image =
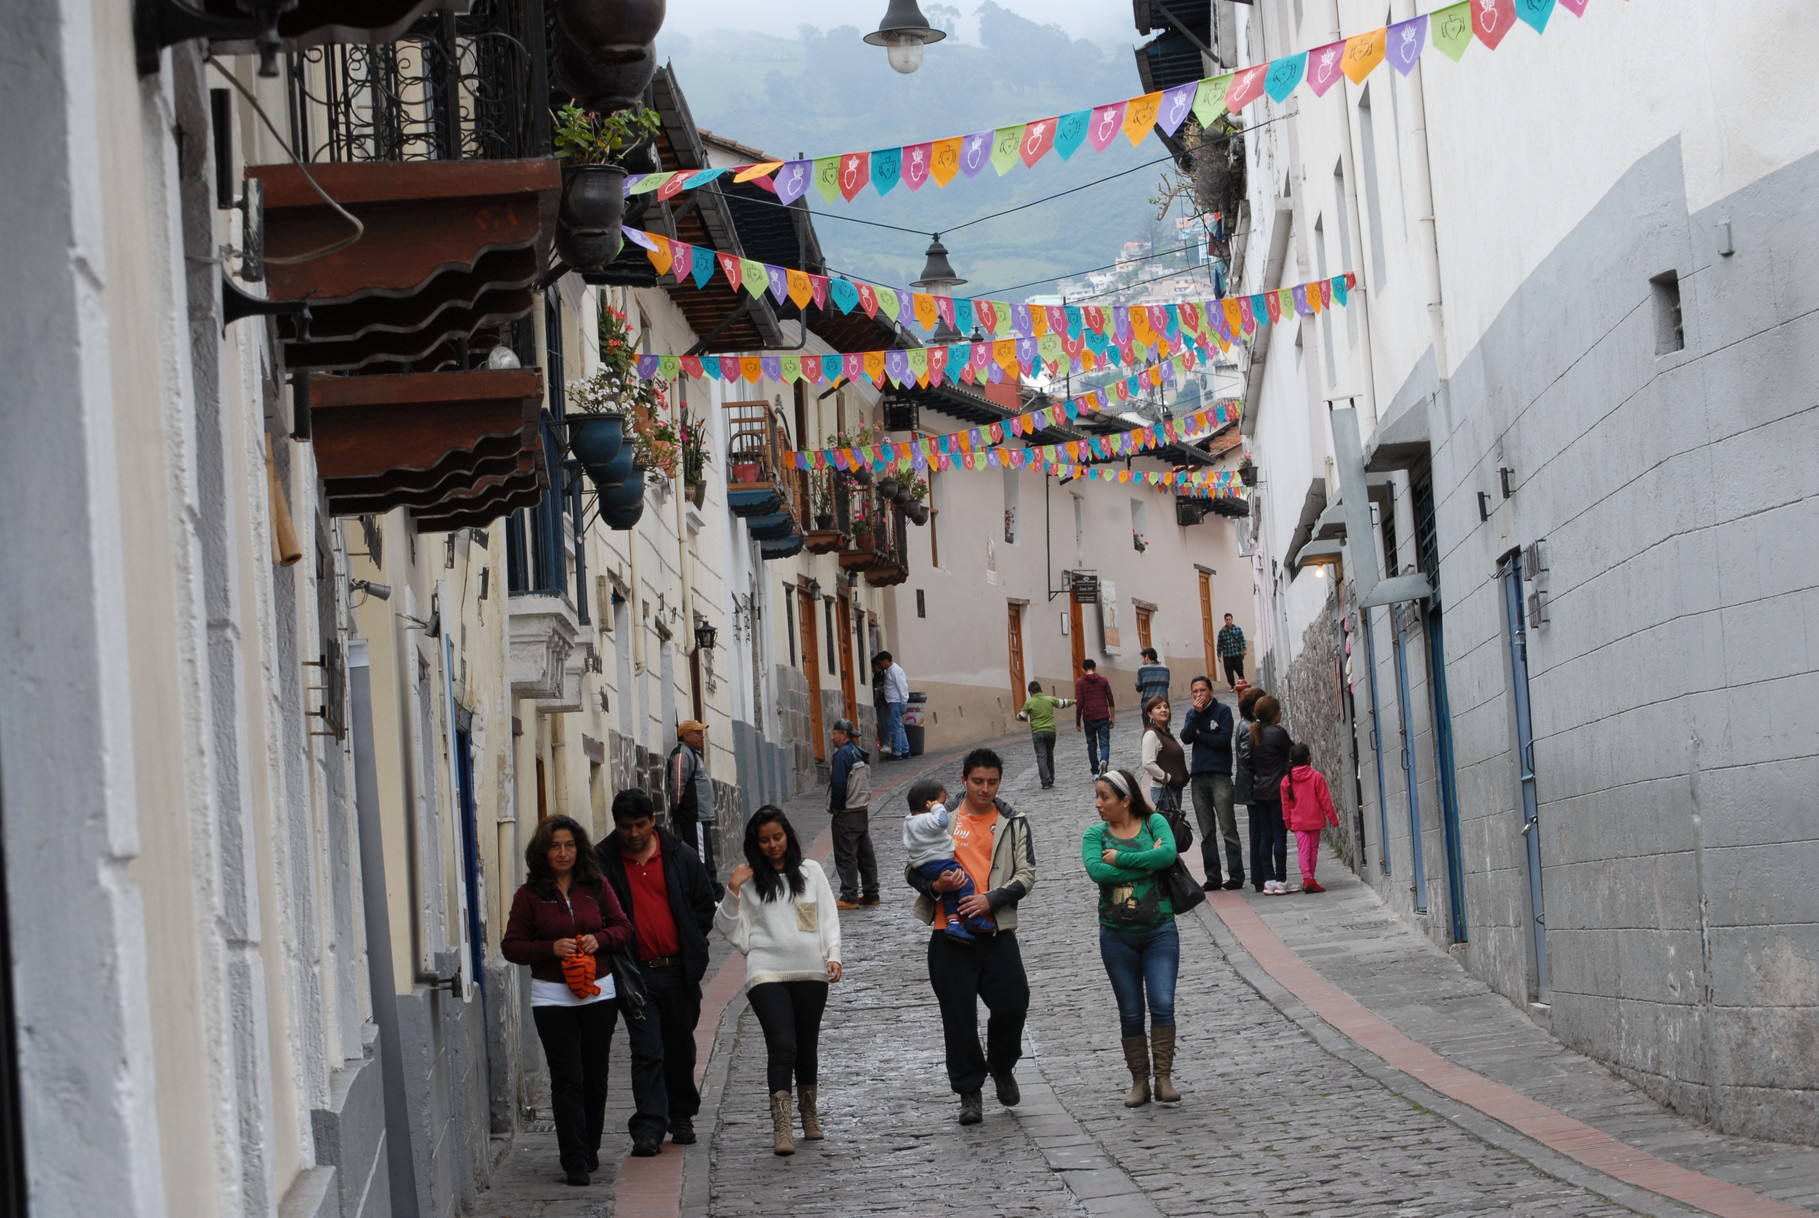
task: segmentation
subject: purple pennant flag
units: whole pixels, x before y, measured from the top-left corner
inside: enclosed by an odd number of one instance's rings
[[[1020,336],[1026,336],[1032,334],[1033,326],[1030,306],[1026,303],[1012,303],[1010,309],[1012,330]]]
[[[975,176],[985,165],[989,165],[995,131],[987,131],[966,136],[963,141],[961,157],[961,171],[969,179]]]
[[[781,356],[763,356],[760,360],[761,370],[765,378],[773,380],[782,380]]]
[[[660,367],[660,358],[655,355],[641,355],[637,357],[636,368],[638,376],[642,379],[651,379],[657,375]]]
[[[628,226],[622,230],[626,240],[646,250],[654,251],[657,247],[643,231]]]
[[[779,201],[785,204],[790,204],[806,192],[813,180],[812,161],[798,160],[786,163],[774,175],[773,182]]]
[[[779,306],[785,303],[788,297],[788,285],[786,273],[782,267],[764,264],[764,268],[769,286],[769,291]]]
[[[1155,121],[1164,133],[1172,136],[1191,112],[1199,85],[1199,81],[1192,81],[1164,91],[1157,113]]]
[[[1026,373],[1032,369],[1037,351],[1037,344],[1035,339],[1026,337],[1017,340],[1016,349],[1016,358],[1019,368]]]
[[[894,383],[901,384],[909,377],[907,353],[899,349],[885,351],[885,373]]]
[[[1293,288],[1293,298],[1297,315],[1305,317],[1314,315],[1312,309],[1308,302],[1306,285],[1301,285]]]
[[[1003,379],[1004,374],[1002,366],[995,362],[988,364],[988,377],[992,384],[1001,383]]]
[[[1391,25],[1387,30],[1386,57],[1401,75],[1407,76],[1417,61],[1425,46],[1428,22],[1426,14],[1410,20]]]
[[[1130,341],[1132,334],[1129,311],[1123,308],[1114,310],[1114,328],[1113,337],[1116,343],[1121,347],[1125,345]]]

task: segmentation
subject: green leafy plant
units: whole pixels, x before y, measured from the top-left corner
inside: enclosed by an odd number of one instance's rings
[[[705,481],[705,469],[710,459],[706,448],[707,438],[705,425],[684,413],[678,424],[683,478],[685,484],[696,484]]]
[[[657,133],[661,122],[657,113],[647,108],[639,108],[602,115],[571,103],[553,112],[553,141],[556,157],[567,166],[615,164],[623,153]]]

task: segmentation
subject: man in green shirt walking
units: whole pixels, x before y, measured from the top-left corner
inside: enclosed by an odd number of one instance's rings
[[[1044,790],[1054,785],[1054,749],[1056,737],[1055,710],[1073,705],[1073,700],[1043,694],[1039,681],[1030,681],[1028,687],[1030,697],[1016,717],[1029,722],[1037,761],[1040,784]]]

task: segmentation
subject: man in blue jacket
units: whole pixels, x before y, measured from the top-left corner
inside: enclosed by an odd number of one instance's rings
[[[1197,675],[1191,683],[1192,702],[1178,734],[1182,745],[1190,747],[1190,785],[1206,878],[1204,890],[1240,889],[1244,882],[1242,855],[1235,817],[1232,772],[1233,717],[1230,710],[1215,699],[1210,677]],[[1218,841],[1223,840],[1226,859],[1226,879],[1222,885]]]
[[[836,904],[839,909],[849,910],[880,903],[879,884],[873,843],[869,831],[869,810],[871,778],[868,756],[857,742],[855,725],[843,717],[834,723],[829,733],[836,750],[832,760],[829,793],[833,846],[840,889]]]

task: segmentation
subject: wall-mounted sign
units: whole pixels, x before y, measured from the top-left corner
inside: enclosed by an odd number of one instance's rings
[[[1100,583],[1096,574],[1081,572],[1072,572],[1070,585],[1075,602],[1081,604],[1091,604],[1098,603],[1100,598]]]

